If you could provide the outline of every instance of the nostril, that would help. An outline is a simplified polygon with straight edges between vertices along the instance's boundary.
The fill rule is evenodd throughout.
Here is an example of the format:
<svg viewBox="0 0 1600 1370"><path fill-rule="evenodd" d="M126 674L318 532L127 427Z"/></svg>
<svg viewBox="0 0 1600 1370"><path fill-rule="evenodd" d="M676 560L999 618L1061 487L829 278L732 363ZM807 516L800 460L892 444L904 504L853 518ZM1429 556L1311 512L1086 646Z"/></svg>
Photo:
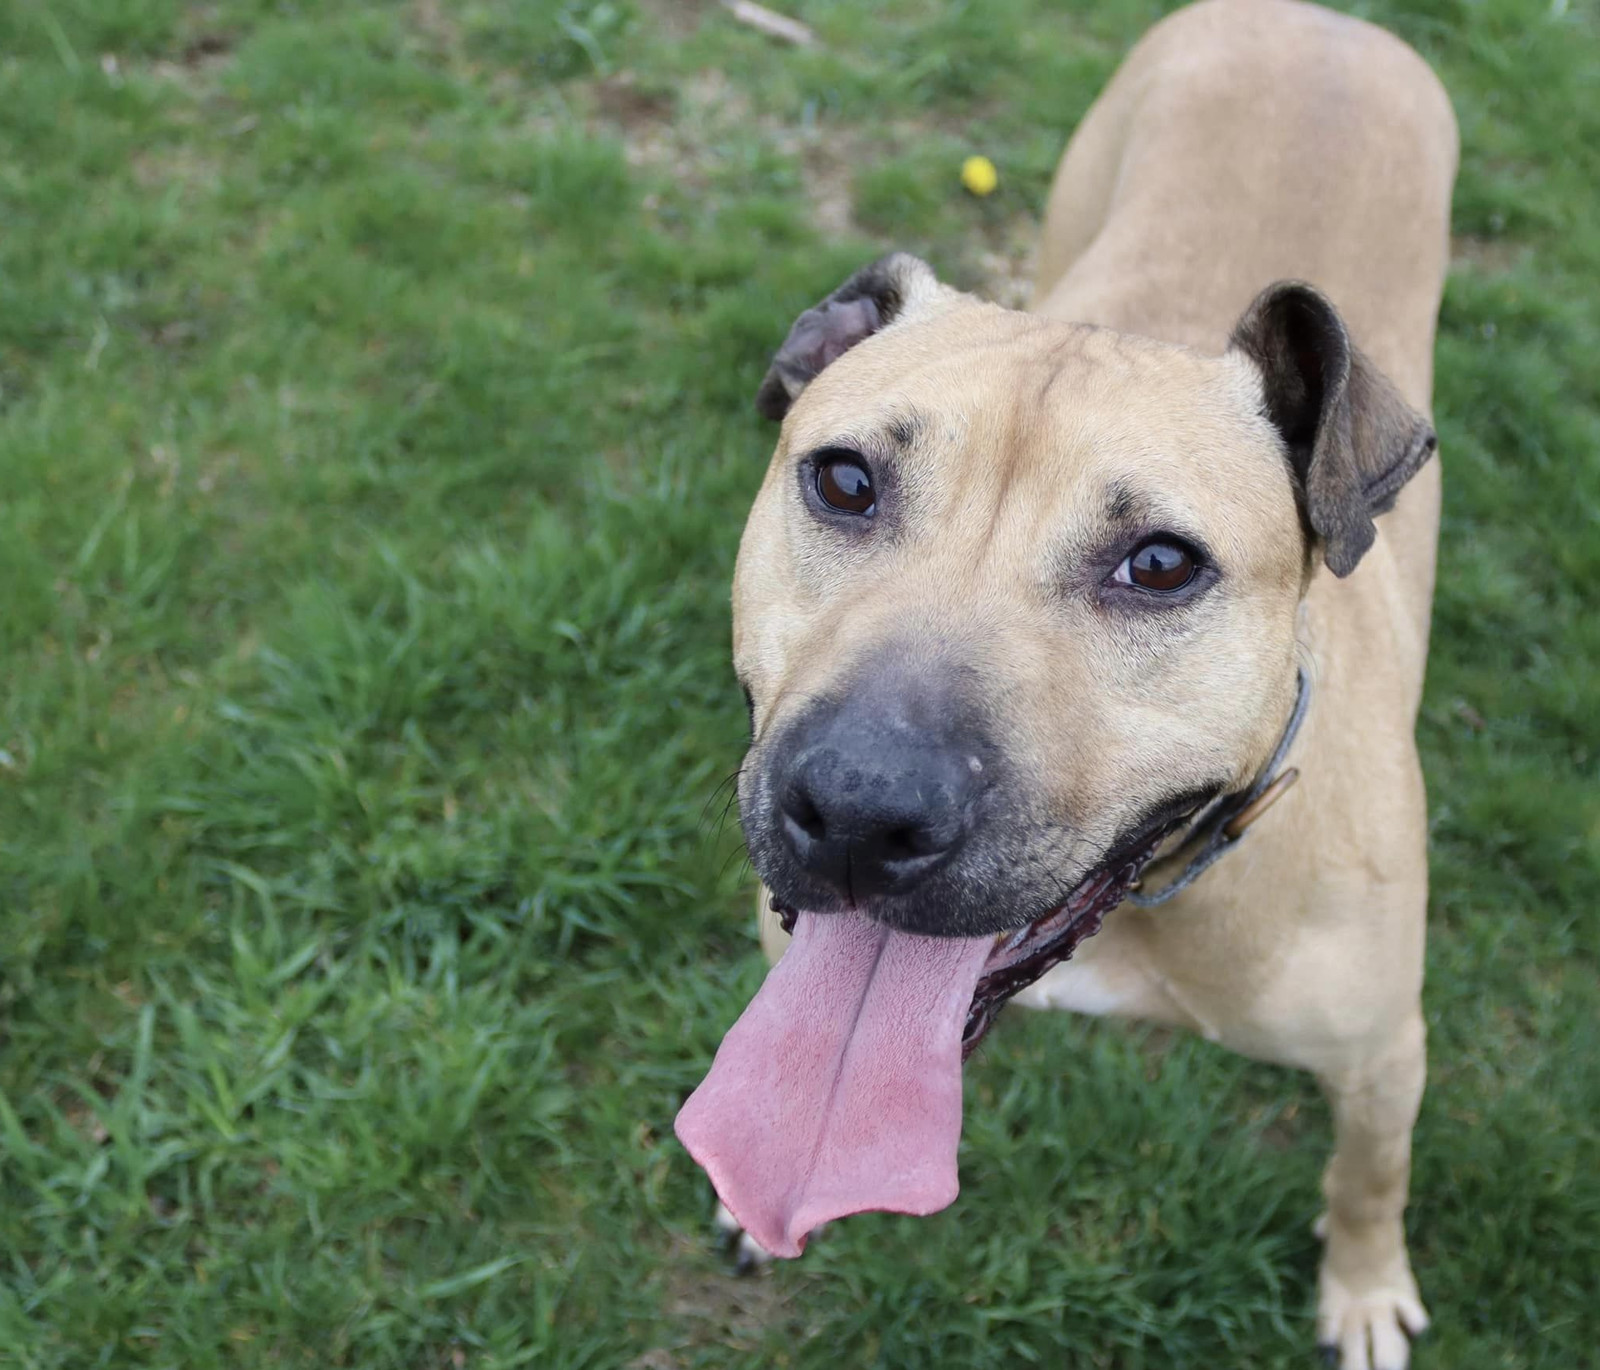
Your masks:
<svg viewBox="0 0 1600 1370"><path fill-rule="evenodd" d="M785 795L783 806L786 816L807 836L814 841L822 842L826 835L826 823L822 813L808 795L797 787L791 787Z"/></svg>
<svg viewBox="0 0 1600 1370"><path fill-rule="evenodd" d="M960 822L929 821L891 826L882 830L876 837L873 844L875 852L880 860L890 863L918 862L944 854L960 840Z"/></svg>
<svg viewBox="0 0 1600 1370"><path fill-rule="evenodd" d="M882 839L884 857L888 860L906 860L925 854L926 843L920 830L910 826L900 826L885 830Z"/></svg>

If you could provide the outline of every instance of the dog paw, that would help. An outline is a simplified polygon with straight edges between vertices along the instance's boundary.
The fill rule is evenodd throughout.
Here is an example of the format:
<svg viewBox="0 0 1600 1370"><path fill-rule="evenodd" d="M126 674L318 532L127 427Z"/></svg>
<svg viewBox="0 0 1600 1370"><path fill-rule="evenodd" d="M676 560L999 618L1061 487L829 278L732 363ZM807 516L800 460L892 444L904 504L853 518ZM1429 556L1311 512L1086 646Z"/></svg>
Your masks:
<svg viewBox="0 0 1600 1370"><path fill-rule="evenodd" d="M1424 1332L1430 1323L1403 1251L1396 1261L1387 1262L1377 1277L1354 1279L1337 1274L1325 1259L1319 1280L1318 1340L1327 1364L1340 1366L1342 1370L1406 1370L1410 1356L1409 1339Z"/></svg>
<svg viewBox="0 0 1600 1370"><path fill-rule="evenodd" d="M775 1258L743 1230L735 1216L719 1201L716 1206L713 1222L716 1228L722 1234L728 1251L733 1260L734 1272L741 1276L757 1273Z"/></svg>

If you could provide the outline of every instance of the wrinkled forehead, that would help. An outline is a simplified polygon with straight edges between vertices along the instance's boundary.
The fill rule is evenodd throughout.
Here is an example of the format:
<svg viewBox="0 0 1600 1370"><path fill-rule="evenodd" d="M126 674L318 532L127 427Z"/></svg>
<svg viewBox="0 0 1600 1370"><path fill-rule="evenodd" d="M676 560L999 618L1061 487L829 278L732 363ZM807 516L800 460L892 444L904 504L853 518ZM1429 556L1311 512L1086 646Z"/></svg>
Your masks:
<svg viewBox="0 0 1600 1370"><path fill-rule="evenodd" d="M1259 377L1237 357L1213 357L1129 335L983 306L890 329L848 353L813 382L792 413L785 446L792 455L832 447L849 447L894 470L906 497L931 515L961 505L1037 525L1036 534L1056 543L1090 539L1107 521L1183 533L1240 555L1261 528L1280 522L1294 498L1290 476L1262 407Z"/></svg>

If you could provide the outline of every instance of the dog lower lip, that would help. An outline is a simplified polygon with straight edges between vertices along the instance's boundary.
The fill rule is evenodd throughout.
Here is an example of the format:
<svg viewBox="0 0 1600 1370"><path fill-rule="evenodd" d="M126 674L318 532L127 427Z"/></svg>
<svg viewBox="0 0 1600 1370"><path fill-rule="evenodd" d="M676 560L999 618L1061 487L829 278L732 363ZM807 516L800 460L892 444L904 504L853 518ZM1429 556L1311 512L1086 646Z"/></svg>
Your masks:
<svg viewBox="0 0 1600 1370"><path fill-rule="evenodd" d="M1063 903L1018 931L1000 934L978 981L963 1036L963 1061L970 1056L1009 999L1071 956L1080 943L1100 930L1104 916L1120 904L1136 877L1164 838L1162 833L1134 852L1118 855L1083 879Z"/></svg>
<svg viewBox="0 0 1600 1370"><path fill-rule="evenodd" d="M995 942L976 987L963 1036L962 1049L963 1061L971 1055L1008 1000L1072 955L1079 943L1098 932L1106 914L1117 907L1174 824L1148 839L1137 850L1122 849L1080 882L1064 902L1022 927L995 934ZM798 911L773 897L770 904L786 934L793 932Z"/></svg>

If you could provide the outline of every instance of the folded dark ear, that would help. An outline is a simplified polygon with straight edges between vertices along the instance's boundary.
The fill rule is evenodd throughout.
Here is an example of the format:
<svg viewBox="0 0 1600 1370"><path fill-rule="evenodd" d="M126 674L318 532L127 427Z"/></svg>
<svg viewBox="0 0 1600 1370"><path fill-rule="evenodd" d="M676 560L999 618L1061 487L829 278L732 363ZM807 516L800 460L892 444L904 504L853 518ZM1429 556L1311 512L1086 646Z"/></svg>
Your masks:
<svg viewBox="0 0 1600 1370"><path fill-rule="evenodd" d="M1307 284L1281 281L1262 292L1237 323L1229 344L1251 358L1262 372L1266 413L1283 437L1310 531L1320 541L1326 565L1339 577L1350 574L1376 538L1373 518L1391 508L1400 490L1436 449L1436 435L1427 420L1410 408L1389 380L1353 345L1339 316L1327 299Z"/></svg>
<svg viewBox="0 0 1600 1370"><path fill-rule="evenodd" d="M917 257L896 252L861 268L817 305L800 314L780 348L757 392L757 410L766 418L780 421L806 385L842 354L922 302L934 298L943 291L930 266Z"/></svg>

